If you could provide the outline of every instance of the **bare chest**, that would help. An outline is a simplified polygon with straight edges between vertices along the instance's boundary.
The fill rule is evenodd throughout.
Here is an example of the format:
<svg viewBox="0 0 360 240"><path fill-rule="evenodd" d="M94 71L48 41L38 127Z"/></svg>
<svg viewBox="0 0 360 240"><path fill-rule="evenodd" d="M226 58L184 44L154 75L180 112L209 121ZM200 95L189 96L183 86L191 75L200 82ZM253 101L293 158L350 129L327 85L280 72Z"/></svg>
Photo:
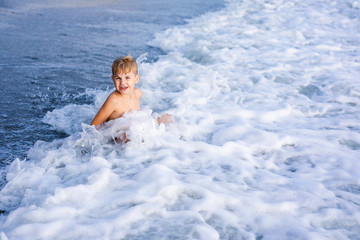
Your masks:
<svg viewBox="0 0 360 240"><path fill-rule="evenodd" d="M121 117L124 113L129 112L133 110L140 110L140 101L137 99L133 99L131 100L126 100L120 101L115 104L113 113L109 116L108 120L112 120Z"/></svg>

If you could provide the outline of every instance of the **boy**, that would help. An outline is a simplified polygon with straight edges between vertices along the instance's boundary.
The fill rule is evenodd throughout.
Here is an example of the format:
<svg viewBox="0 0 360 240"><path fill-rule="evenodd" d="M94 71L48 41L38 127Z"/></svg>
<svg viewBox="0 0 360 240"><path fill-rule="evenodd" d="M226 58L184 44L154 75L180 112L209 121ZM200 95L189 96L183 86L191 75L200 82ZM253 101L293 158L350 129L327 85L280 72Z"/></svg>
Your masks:
<svg viewBox="0 0 360 240"><path fill-rule="evenodd" d="M135 84L139 81L138 69L136 61L130 56L126 56L117 59L113 61L112 68L112 78L115 86L115 90L109 96L92 121L90 125L100 125L107 121L122 117L124 113L134 110L140 110L140 101L142 94L141 89L135 88ZM172 116L165 114L157 119L158 124L164 123L168 123L173 122Z"/></svg>

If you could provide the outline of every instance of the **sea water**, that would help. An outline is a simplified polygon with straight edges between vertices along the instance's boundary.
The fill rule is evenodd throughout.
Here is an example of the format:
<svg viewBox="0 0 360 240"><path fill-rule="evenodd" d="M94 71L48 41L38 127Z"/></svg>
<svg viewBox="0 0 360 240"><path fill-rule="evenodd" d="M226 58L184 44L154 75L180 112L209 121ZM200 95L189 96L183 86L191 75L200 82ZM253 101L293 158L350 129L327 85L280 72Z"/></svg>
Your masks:
<svg viewBox="0 0 360 240"><path fill-rule="evenodd" d="M301 0L232 0L221 9L207 12L188 21L155 32L147 42L150 47L135 51L141 75L138 86L143 91L142 110L125 114L123 118L112 121L97 129L88 124L112 89L88 85L87 81L80 82L74 75L66 75L74 85L84 89L78 101L59 105L42 116L42 122L67 136L48 141L37 141L28 152L25 158L17 158L3 170L6 178L0 193L0 239L359 239L360 233L360 80L360 2L355 0L319 1ZM93 56L97 64L109 62L111 46L106 45L107 39L98 38L104 40L103 55ZM175 123L157 125L156 117L163 113L169 113L175 118ZM125 132L130 142L117 145L115 137ZM95 33L98 28L112 29L112 25L93 25ZM89 62L78 65L90 70ZM104 76L97 84L106 85ZM92 43L100 49L102 44Z"/></svg>

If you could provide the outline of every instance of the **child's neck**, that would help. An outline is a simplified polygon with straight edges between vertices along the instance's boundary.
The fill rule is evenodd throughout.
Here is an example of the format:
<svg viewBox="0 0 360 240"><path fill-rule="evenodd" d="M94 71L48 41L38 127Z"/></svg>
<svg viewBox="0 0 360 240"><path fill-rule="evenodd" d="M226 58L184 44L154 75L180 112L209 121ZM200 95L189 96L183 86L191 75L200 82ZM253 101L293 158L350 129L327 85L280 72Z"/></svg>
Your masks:
<svg viewBox="0 0 360 240"><path fill-rule="evenodd" d="M117 91L117 92L122 98L126 99L131 100L135 98L135 91L132 92L128 94L123 94Z"/></svg>

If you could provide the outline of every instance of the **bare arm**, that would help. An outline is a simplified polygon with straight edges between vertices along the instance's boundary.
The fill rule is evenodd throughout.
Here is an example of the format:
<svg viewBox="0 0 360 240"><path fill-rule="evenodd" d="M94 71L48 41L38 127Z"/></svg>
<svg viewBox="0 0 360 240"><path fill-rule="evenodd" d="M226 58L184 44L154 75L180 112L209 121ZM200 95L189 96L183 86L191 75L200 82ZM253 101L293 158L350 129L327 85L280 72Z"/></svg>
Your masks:
<svg viewBox="0 0 360 240"><path fill-rule="evenodd" d="M106 121L113 112L114 110L114 98L110 95L100 109L94 118L91 123L91 125L100 125Z"/></svg>

